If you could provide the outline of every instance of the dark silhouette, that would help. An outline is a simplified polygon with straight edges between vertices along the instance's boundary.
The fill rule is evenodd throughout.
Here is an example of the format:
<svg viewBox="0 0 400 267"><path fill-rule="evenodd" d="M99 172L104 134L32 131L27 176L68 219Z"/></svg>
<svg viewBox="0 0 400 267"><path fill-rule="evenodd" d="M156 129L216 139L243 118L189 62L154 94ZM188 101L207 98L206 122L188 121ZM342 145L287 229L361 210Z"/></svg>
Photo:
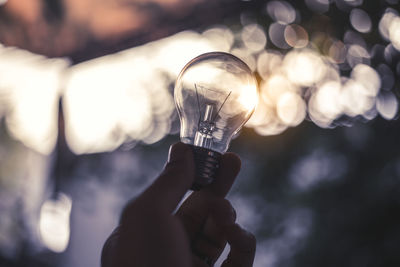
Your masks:
<svg viewBox="0 0 400 267"><path fill-rule="evenodd" d="M232 185L240 169L240 160L234 153L227 153L222 156L218 177L212 185L200 191L195 192L188 197L174 215L172 213L194 181L194 163L191 149L183 143L177 143L171 147L168 161L163 171L155 182L137 198L128 204L122 213L120 224L114 231L105 243L102 254L102 267L109 267L137 266L194 267L213 266L228 242L231 247L230 253L222 265L224 267L243 266L252 266L256 244L255 237L235 223L236 213L229 201L225 197Z"/></svg>

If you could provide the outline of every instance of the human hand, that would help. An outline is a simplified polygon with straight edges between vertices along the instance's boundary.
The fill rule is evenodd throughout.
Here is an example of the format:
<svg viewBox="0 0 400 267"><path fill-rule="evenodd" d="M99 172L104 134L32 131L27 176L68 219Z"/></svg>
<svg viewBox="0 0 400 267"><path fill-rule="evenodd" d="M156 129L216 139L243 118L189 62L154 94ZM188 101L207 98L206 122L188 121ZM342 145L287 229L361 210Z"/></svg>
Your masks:
<svg viewBox="0 0 400 267"><path fill-rule="evenodd" d="M122 214L120 224L107 240L102 251L102 267L124 267L128 266L137 267L157 267L161 266L174 267L205 267L212 266L221 254L227 242L231 245L231 250L222 267L234 267L238 266L247 267L252 266L255 252L255 237L235 224L236 214L229 201L224 198L231 187L240 168L240 160L234 153L227 153L222 156L219 171L214 183L200 191L192 193L184 202L174 216L172 213L193 182L194 178L194 164L192 152L189 146L182 143L178 143L171 146L169 158L163 171L155 182L137 198L128 204Z"/></svg>

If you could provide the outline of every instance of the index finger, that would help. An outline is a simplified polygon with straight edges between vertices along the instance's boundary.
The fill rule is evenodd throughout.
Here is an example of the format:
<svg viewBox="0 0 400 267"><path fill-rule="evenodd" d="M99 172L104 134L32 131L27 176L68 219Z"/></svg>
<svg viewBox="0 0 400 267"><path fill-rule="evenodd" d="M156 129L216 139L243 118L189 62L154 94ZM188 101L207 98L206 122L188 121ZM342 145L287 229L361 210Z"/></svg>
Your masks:
<svg viewBox="0 0 400 267"><path fill-rule="evenodd" d="M170 213L175 209L179 202L194 181L194 165L192 152L188 145L179 142L171 146L167 163L164 169L157 179L137 198L126 206L121 217L121 222L129 221L131 217L134 217L136 211L153 213Z"/></svg>

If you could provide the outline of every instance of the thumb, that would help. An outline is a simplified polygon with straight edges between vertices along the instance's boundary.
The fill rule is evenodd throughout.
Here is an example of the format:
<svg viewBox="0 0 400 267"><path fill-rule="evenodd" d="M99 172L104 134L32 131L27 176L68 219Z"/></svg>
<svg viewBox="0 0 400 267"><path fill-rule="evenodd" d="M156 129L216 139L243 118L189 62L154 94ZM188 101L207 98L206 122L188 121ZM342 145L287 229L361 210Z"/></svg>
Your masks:
<svg viewBox="0 0 400 267"><path fill-rule="evenodd" d="M191 186L194 180L194 162L191 148L185 144L180 142L172 145L170 148L168 159L163 171L153 184L136 200L142 202L145 208L154 209L162 211L172 212L176 207L184 195Z"/></svg>

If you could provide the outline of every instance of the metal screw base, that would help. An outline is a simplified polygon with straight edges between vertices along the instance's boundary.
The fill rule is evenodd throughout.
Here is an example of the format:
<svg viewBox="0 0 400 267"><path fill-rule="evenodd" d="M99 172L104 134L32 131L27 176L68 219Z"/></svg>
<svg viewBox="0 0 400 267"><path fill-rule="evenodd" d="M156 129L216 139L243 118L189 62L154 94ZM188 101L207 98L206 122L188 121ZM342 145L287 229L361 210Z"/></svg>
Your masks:
<svg viewBox="0 0 400 267"><path fill-rule="evenodd" d="M222 154L220 153L206 148L190 145L193 151L194 158L195 164L195 180L191 188L191 190L197 191L213 182L217 172L219 165L220 158Z"/></svg>

